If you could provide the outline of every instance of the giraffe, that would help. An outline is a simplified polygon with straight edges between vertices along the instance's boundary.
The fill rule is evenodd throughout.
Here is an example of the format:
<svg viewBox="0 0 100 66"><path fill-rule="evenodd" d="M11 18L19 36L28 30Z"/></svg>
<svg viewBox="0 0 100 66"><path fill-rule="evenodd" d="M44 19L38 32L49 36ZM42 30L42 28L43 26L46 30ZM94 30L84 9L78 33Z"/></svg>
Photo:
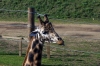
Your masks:
<svg viewBox="0 0 100 66"><path fill-rule="evenodd" d="M41 25L39 26L41 27L36 27L34 31L31 32L30 36L32 37L29 44L28 43L28 47L24 62L23 61L23 66L41 66L41 62L42 52L44 42L47 41L53 43L51 42L55 42L60 45L64 45L64 41L62 39L55 31L53 27L51 22L49 22L49 20L47 16L48 15L44 15L44 21L42 20L40 16L38 16L39 21Z"/></svg>
<svg viewBox="0 0 100 66"><path fill-rule="evenodd" d="M48 18L46 13L44 16L44 23L42 20L40 17L40 15L38 18L40 22L41 26L41 28L45 30L46 33L47 31L47 35L48 34L50 38L49 39L51 40L48 40L52 43L56 43L60 45L64 45L64 41L62 39L56 32L53 27L52 23L48 21L50 20Z"/></svg>

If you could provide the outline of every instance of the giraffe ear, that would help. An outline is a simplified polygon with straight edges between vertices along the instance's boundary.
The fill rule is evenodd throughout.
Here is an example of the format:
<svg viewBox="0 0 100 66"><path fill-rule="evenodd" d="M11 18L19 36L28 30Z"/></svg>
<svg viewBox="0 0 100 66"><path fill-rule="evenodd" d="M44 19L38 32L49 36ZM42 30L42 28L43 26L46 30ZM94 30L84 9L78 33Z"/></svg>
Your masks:
<svg viewBox="0 0 100 66"><path fill-rule="evenodd" d="M38 31L34 31L30 33L30 36L34 36L35 37L38 33Z"/></svg>
<svg viewBox="0 0 100 66"><path fill-rule="evenodd" d="M40 15L37 17L41 25L43 24L43 20L41 19Z"/></svg>

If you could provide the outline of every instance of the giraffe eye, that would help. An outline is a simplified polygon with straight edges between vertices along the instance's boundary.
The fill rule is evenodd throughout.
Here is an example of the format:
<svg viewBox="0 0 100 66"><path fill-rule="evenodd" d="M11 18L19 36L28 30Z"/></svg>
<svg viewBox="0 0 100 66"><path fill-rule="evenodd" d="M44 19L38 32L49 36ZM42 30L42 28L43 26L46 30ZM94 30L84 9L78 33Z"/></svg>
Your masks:
<svg viewBox="0 0 100 66"><path fill-rule="evenodd" d="M43 34L47 34L48 32L47 31L43 31Z"/></svg>

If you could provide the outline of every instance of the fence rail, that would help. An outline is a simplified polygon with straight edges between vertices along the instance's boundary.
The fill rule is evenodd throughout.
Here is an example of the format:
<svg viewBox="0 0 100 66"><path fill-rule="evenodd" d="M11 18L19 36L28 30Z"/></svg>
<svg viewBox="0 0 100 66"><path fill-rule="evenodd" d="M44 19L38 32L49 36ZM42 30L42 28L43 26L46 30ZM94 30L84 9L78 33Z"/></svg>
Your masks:
<svg viewBox="0 0 100 66"><path fill-rule="evenodd" d="M50 45L51 48L55 48L61 50L65 50L67 53L67 51L70 52L74 52L83 53L96 54L100 54L100 52L87 51L76 50L72 49L66 48L63 46L59 46L59 47L52 44L53 45ZM28 38L24 38L26 39L19 37L21 38L17 37L5 37L7 38L3 37L5 39L0 39L0 41L4 41L2 40L6 41L10 41L19 42L20 45L21 42L19 41L26 42L27 42L26 44L27 46L28 41L29 43ZM45 45L43 46L50 46L47 44ZM71 42L69 43L73 43L75 42ZM91 41L91 43L92 43L92 42ZM10 48L9 47L9 49L10 49Z"/></svg>

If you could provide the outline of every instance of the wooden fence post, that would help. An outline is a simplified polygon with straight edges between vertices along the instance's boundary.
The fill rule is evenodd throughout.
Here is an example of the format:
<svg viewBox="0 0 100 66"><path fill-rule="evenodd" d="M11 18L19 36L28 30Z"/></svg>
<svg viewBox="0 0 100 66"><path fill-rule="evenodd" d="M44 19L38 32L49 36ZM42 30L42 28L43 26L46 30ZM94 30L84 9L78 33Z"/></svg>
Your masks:
<svg viewBox="0 0 100 66"><path fill-rule="evenodd" d="M19 56L22 56L22 42L23 38L22 36L21 41L19 44Z"/></svg>
<svg viewBox="0 0 100 66"><path fill-rule="evenodd" d="M35 9L34 8L30 8L29 6L28 11L28 21L29 25L28 23L29 29L29 34L33 31L34 31L35 27L35 21L34 23L35 19ZM31 38L30 36L29 36L28 39L29 37L29 42Z"/></svg>
<svg viewBox="0 0 100 66"><path fill-rule="evenodd" d="M46 47L47 57L49 60L50 56L50 43L48 43Z"/></svg>

